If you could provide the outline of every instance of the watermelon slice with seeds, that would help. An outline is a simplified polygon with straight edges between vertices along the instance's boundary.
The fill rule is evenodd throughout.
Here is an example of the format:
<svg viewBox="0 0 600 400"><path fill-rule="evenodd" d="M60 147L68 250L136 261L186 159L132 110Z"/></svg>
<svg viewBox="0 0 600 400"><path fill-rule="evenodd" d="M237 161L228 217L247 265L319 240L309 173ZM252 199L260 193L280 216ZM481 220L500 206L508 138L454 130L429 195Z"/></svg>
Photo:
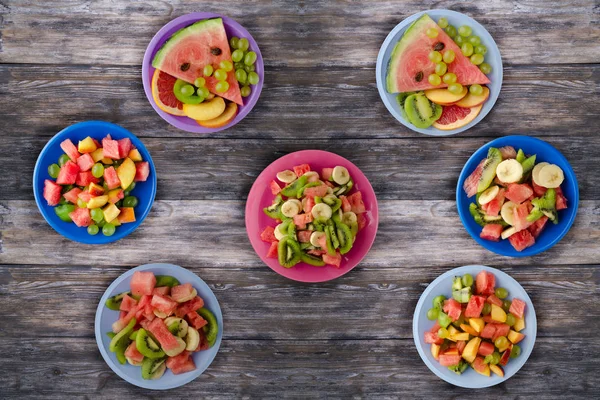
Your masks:
<svg viewBox="0 0 600 400"><path fill-rule="evenodd" d="M431 85L427 77L435 72L435 64L428 58L428 54L435 49L441 52L452 50L456 56L454 61L448 65L448 71L456 74L458 83L463 85L482 84L489 84L490 80L466 57L462 53L458 45L425 13L407 29L400 40L395 46L390 59L387 75L387 92L392 93L398 93L448 87L445 83L435 86ZM426 31L431 28L435 29L439 32L436 38L427 37Z"/></svg>

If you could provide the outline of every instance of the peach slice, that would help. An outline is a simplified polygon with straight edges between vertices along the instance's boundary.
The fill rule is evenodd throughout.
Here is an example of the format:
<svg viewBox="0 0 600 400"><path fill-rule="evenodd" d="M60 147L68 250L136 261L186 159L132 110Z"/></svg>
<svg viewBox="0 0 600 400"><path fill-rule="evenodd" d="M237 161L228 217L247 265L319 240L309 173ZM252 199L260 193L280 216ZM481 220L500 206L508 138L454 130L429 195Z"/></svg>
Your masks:
<svg viewBox="0 0 600 400"><path fill-rule="evenodd" d="M490 92L487 87L483 86L483 93L480 95L474 95L471 93L469 93L463 98L454 105L466 108L469 108L477 106L485 102L489 97Z"/></svg>
<svg viewBox="0 0 600 400"><path fill-rule="evenodd" d="M459 94L454 94L449 91L445 88L425 90L425 94L428 99L433 102L440 105L450 105L455 103L459 101L467 95L468 91L467 87L463 85L463 91Z"/></svg>
<svg viewBox="0 0 600 400"><path fill-rule="evenodd" d="M211 128L216 128L224 126L231 122L237 114L238 106L235 102L231 102L227 104L224 112L216 118L210 120L202 121L195 121L200 125L204 127Z"/></svg>

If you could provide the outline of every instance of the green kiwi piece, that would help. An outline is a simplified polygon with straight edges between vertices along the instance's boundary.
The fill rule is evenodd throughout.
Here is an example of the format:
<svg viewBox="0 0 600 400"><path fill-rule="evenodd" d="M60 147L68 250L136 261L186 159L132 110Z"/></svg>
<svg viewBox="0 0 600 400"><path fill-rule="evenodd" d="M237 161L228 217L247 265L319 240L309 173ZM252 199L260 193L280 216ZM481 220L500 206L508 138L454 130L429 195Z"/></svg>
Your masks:
<svg viewBox="0 0 600 400"><path fill-rule="evenodd" d="M135 325L137 323L136 318L132 318L128 325L120 331L112 338L109 346L109 350L115 353L118 342L123 338L129 339L128 338L129 334L132 332Z"/></svg>
<svg viewBox="0 0 600 400"><path fill-rule="evenodd" d="M180 282L174 277L166 275L157 275L156 278L156 283L155 287L163 287L165 286L172 287L180 285Z"/></svg>
<svg viewBox="0 0 600 400"><path fill-rule="evenodd" d="M115 337L113 336L117 336L116 335L114 332L110 331L105 334L111 339Z"/></svg>
<svg viewBox="0 0 600 400"><path fill-rule="evenodd" d="M125 364L127 360L126 359L125 352L131 342L128 338L129 337L122 337L117 343L115 351L116 357L120 364L124 365Z"/></svg>
<svg viewBox="0 0 600 400"><path fill-rule="evenodd" d="M427 97L422 94L413 94L406 99L405 104L405 111L410 122L418 128L426 128L432 125L435 120L434 115L435 111Z"/></svg>
<svg viewBox="0 0 600 400"><path fill-rule="evenodd" d="M443 110L442 106L431 101L430 102L432 109L433 107L434 112L432 117L433 121L434 122L438 120L440 118L443 111Z"/></svg>
<svg viewBox="0 0 600 400"><path fill-rule="evenodd" d="M520 163L522 164L525 160L526 158L525 154L522 149L519 149L516 156L516 160Z"/></svg>
<svg viewBox="0 0 600 400"><path fill-rule="evenodd" d="M325 266L325 262L321 259L323 258L318 257L302 252L301 257L301 261L310 265L320 267Z"/></svg>
<svg viewBox="0 0 600 400"><path fill-rule="evenodd" d="M491 184L496 176L496 169L498 165L502 162L502 155L499 149L491 147L490 146L486 160L484 164L482 174L478 184L477 192L482 192L488 188Z"/></svg>
<svg viewBox="0 0 600 400"><path fill-rule="evenodd" d="M211 311L204 307L196 311L197 313L205 319L208 323L202 328L207 340L210 347L212 347L216 341L218 334L219 328L217 320L215 316Z"/></svg>
<svg viewBox="0 0 600 400"><path fill-rule="evenodd" d="M336 249L340 247L340 242L337 236L337 234L334 226L330 225L329 227L329 231L331 238L332 245L334 249Z"/></svg>
<svg viewBox="0 0 600 400"><path fill-rule="evenodd" d="M351 249L353 244L353 235L351 229L348 225L341 223L337 224L337 231L338 239L341 245L340 248L340 254L344 254L348 253Z"/></svg>
<svg viewBox="0 0 600 400"><path fill-rule="evenodd" d="M404 119L408 120L408 117L405 110L405 103L407 98L411 95L416 94L416 92L405 92L403 93L399 93L396 98L398 104L402 115Z"/></svg>
<svg viewBox="0 0 600 400"><path fill-rule="evenodd" d="M290 268L300 262L302 251L301 251L299 243L288 236L281 239L278 246L278 260L281 266L286 268Z"/></svg>
<svg viewBox="0 0 600 400"><path fill-rule="evenodd" d="M528 174L534 168L536 159L536 155L532 155L524 160L521 164L523 168L523 175Z"/></svg>
<svg viewBox="0 0 600 400"><path fill-rule="evenodd" d="M281 219L282 214L281 211L281 207L283 203L283 198L279 195L277 195L273 202L271 206L265 207L263 210L265 214L271 218L276 219Z"/></svg>
<svg viewBox="0 0 600 400"><path fill-rule="evenodd" d="M157 379L161 377L164 373L166 368L165 362L167 358L160 358L154 359L145 357L143 361L141 366L142 374L142 378L147 380L152 379Z"/></svg>
<svg viewBox="0 0 600 400"><path fill-rule="evenodd" d="M314 198L315 204L318 204L323 203L322 197L318 196L315 196Z"/></svg>
<svg viewBox="0 0 600 400"><path fill-rule="evenodd" d="M174 335L182 338L186 336L188 328L188 324L184 319L175 317L170 317L165 320L165 324L167 324L168 330Z"/></svg>
<svg viewBox="0 0 600 400"><path fill-rule="evenodd" d="M308 177L304 175L299 178L282 189L281 194L286 197L291 198L296 198L299 190L307 184Z"/></svg>
<svg viewBox="0 0 600 400"><path fill-rule="evenodd" d="M296 225L292 222L291 221L287 227L287 236L295 241L297 240L296 231Z"/></svg>
<svg viewBox="0 0 600 400"><path fill-rule="evenodd" d="M147 358L152 359L159 359L165 357L165 353L155 341L150 337L148 333L145 329L141 328L138 332L136 339L136 347L139 352Z"/></svg>
<svg viewBox="0 0 600 400"><path fill-rule="evenodd" d="M477 224L481 226L485 226L486 225L484 221L483 220L482 216L479 212L479 210L476 204L475 203L471 203L469 207L469 211L472 216Z"/></svg>
<svg viewBox="0 0 600 400"><path fill-rule="evenodd" d="M138 333L139 331L139 329L134 331L129 335L129 339L133 341L135 341Z"/></svg>
<svg viewBox="0 0 600 400"><path fill-rule="evenodd" d="M108 308L115 311L119 311L122 300L123 299L125 295L129 295L131 293L129 292L124 292L122 293L117 295L110 298L106 300L105 305Z"/></svg>
<svg viewBox="0 0 600 400"><path fill-rule="evenodd" d="M329 228L331 227L327 226L325 227L326 241L326 250L329 255L334 256L336 255L336 252L332 242L331 233Z"/></svg>

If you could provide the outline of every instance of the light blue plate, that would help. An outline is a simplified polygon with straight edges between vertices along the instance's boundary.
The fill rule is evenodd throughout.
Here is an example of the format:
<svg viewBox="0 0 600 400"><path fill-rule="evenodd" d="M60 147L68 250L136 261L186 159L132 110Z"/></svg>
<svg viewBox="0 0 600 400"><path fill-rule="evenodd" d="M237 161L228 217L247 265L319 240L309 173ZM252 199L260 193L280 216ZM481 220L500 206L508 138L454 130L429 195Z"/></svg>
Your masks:
<svg viewBox="0 0 600 400"><path fill-rule="evenodd" d="M405 19L390 32L380 48L376 65L376 80L378 90L384 104L391 114L402 124L416 132L436 136L445 136L459 133L471 128L481 121L487 115L494 105L500 93L503 77L503 70L501 56L498 48L492 37L483 26L467 15L454 11L442 9L436 9L417 13ZM417 128L403 117L396 99L397 95L388 93L386 89L386 77L391 55L396 44L401 38L408 27L423 14L427 14L436 21L442 17L446 17L450 24L457 28L462 25L469 25L473 30L473 35L480 36L482 44L486 46L488 50L484 60L493 67L491 74L487 75L491 82L487 85L490 90L490 96L485 102L481 111L477 117L468 124L460 128L448 131L439 130L432 126L425 129Z"/></svg>
<svg viewBox="0 0 600 400"><path fill-rule="evenodd" d="M432 372L445 381L454 385L466 388L483 388L498 384L508 379L518 372L525 363L533 350L537 332L537 323L535 311L531 300L521 285L509 275L497 269L479 265L471 265L453 269L436 278L425 290L417 303L413 319L413 334L416 347L421 358ZM510 360L504 368L505 377L500 377L492 373L490 377L482 376L469 367L461 376L442 366L433 357L430 350L430 345L424 342L424 333L432 328L435 322L427 319L427 312L432 306L433 299L440 294L451 298L452 277L470 274L475 278L482 269L494 273L496 280L496 288L501 287L507 289L509 294L508 299L518 298L526 303L525 314L525 327L520 333L527 335L519 344L522 351L520 356Z"/></svg>
<svg viewBox="0 0 600 400"><path fill-rule="evenodd" d="M102 297L97 309L95 321L95 334L98 347L105 361L116 374L131 384L148 389L163 390L170 389L184 385L201 375L213 361L220 347L223 331L223 318L217 299L207 284L195 274L188 270L172 264L146 264L132 269L123 274L110 285ZM168 368L160 379L154 380L144 380L141 376L141 367L126 364L122 365L117 361L115 353L109 351L110 338L105 334L112 331L112 324L119 318L119 312L108 309L105 305L106 300L110 297L130 290L131 277L135 271L150 271L157 275L169 275L175 277L182 283L191 283L205 303L204 307L210 310L216 316L219 326L219 332L216 342L210 349L191 353L197 369L193 371L178 375L174 375Z"/></svg>
<svg viewBox="0 0 600 400"><path fill-rule="evenodd" d="M579 200L579 193L577 180L574 171L565 157L555 148L546 142L536 138L525 136L506 136L489 142L476 151L469 159L463 168L459 177L456 190L457 207L460 218L468 233L483 247L500 255L514 257L524 257L538 254L552 247L564 237L571 227L576 217ZM517 150L521 148L527 154L536 154L536 163L547 162L558 165L564 172L565 180L561 186L564 195L567 199L567 209L558 212L559 224L554 224L549 221L542 232L538 237L534 245L519 252L514 249L508 240L502 240L495 242L480 238L482 227L477 224L469 212L469 204L475 201L475 196L468 198L463 188L464 182L486 156L490 147L498 148L511 145Z"/></svg>

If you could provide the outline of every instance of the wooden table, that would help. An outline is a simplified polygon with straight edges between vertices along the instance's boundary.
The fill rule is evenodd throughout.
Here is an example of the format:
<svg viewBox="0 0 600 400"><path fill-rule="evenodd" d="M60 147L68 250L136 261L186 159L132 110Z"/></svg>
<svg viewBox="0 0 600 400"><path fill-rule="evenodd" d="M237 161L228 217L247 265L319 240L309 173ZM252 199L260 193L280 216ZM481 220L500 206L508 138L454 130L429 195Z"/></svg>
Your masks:
<svg viewBox="0 0 600 400"><path fill-rule="evenodd" d="M152 398L168 395L132 387L109 370L96 347L93 328L96 305L110 282L133 266L153 262L170 262L189 268L210 284L221 304L225 321L224 340L215 361L197 381L168 393L169 398L497 398L589 398L600 395L600 208L598 115L600 70L598 6L595 0L543 1L436 2L432 1L242 1L231 5L223 1L5 0L0 3L0 121L0 240L0 398L89 399ZM312 148L333 151L355 162L371 181L379 198L381 220L375 244L363 262L346 276L325 284L300 284L276 275L259 260L246 237L243 211L247 194L255 178L269 163L288 152ZM380 100L375 85L375 60L381 43L395 25L416 11L447 7L474 17L487 28L499 45L504 63L504 84L495 108L477 127L454 137L434 138L414 133L393 120ZM517 279L532 297L538 316L538 336L532 356L520 372L503 384L475 393L446 384L429 371L414 349L411 326L414 307L426 284L452 267L478 263L499 267ZM61 237L43 219L34 204L31 179L36 156L50 137L69 124L94 118L118 123L139 136L152 154L158 171L158 196L148 219L129 237L107 246L81 245ZM575 225L559 244L539 256L521 259L503 258L485 250L470 238L460 222L455 207L455 185L463 164L477 148L496 137L519 133L539 137L555 146L570 160L579 180L581 200ZM176 17L195 10L225 13L242 23L258 41L266 63L265 89L254 111L234 128L212 135L189 134L171 127L154 112L142 90L141 61L146 46L159 27Z"/></svg>

